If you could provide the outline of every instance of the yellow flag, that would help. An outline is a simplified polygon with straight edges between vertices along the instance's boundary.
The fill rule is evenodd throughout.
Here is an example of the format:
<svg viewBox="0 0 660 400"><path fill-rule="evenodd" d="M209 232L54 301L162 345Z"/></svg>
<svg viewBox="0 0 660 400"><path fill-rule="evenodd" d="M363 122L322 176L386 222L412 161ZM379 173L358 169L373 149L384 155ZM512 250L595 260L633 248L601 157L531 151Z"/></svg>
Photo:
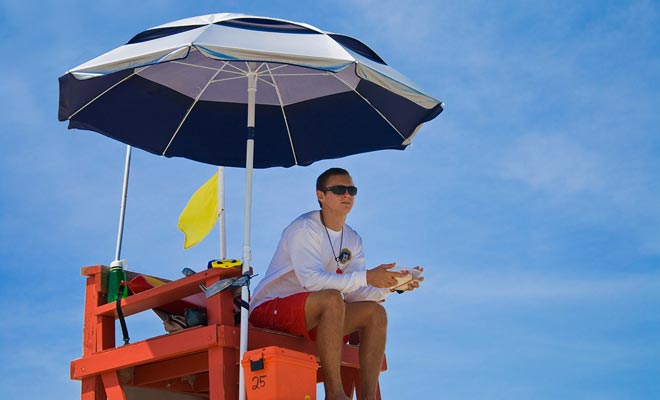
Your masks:
<svg viewBox="0 0 660 400"><path fill-rule="evenodd" d="M217 172L194 193L181 213L178 222L178 228L185 234L184 248L187 249L195 245L204 239L212 229L216 222L218 217L218 174Z"/></svg>

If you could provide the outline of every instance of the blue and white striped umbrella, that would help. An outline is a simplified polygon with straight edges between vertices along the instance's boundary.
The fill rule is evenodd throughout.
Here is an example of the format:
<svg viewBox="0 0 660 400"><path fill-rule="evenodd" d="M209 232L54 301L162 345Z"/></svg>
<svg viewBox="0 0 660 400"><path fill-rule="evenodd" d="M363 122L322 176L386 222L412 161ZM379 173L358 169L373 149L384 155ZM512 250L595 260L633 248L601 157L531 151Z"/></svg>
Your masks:
<svg viewBox="0 0 660 400"><path fill-rule="evenodd" d="M59 121L69 121L69 128L91 130L155 154L170 157L182 157L214 165L246 168L246 196L243 256L244 273L251 262L250 225L253 169L279 166L308 165L316 161L383 149L406 149L422 124L442 113L442 103L424 92L382 60L373 50L354 38L322 31L304 23L238 14L213 14L181 20L149 29L137 35L126 44L70 70L60 78ZM240 355L247 350L247 313L242 311ZM240 395L245 396L244 374L240 369ZM242 298L247 301L247 290L243 287ZM121 242L121 232L118 241L117 260ZM127 168L124 183L124 194L127 186ZM123 226L123 213L120 219L120 233Z"/></svg>
<svg viewBox="0 0 660 400"><path fill-rule="evenodd" d="M245 130L248 112L248 76L251 71L256 75L255 121L257 126L254 154L254 167L308 165L316 161L383 149L405 149L421 125L437 116L442 110L442 103L430 96L384 62L375 52L359 41L348 36L324 32L307 24L239 14L213 14L181 20L149 29L137 35L126 44L70 70L60 78L59 121L69 120L69 129L92 130L152 153L168 157L183 157L215 165L242 167L246 165Z"/></svg>

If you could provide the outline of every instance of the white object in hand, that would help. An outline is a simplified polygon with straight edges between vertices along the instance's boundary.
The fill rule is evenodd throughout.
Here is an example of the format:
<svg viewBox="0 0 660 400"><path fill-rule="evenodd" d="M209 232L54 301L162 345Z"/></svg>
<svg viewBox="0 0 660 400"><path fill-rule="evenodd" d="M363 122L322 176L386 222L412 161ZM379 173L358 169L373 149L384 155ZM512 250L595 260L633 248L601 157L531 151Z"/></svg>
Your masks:
<svg viewBox="0 0 660 400"><path fill-rule="evenodd" d="M412 268L400 268L398 269L391 269L390 272L403 272L404 275L396 278L398 283L394 285L390 289L398 289L404 286L413 281L421 279L422 274L419 270Z"/></svg>

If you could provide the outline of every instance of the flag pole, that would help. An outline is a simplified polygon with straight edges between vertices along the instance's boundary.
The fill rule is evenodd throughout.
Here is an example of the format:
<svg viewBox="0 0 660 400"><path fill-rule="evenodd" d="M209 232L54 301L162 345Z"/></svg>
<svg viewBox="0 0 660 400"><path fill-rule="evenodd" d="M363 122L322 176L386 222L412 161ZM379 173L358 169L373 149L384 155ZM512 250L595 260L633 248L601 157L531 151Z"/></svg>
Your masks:
<svg viewBox="0 0 660 400"><path fill-rule="evenodd" d="M117 243L116 242L115 262L119 261L121 257L121 248L122 244L125 214L129 176L130 171L131 151L131 145L126 146L125 166L123 182L122 195L119 220Z"/></svg>

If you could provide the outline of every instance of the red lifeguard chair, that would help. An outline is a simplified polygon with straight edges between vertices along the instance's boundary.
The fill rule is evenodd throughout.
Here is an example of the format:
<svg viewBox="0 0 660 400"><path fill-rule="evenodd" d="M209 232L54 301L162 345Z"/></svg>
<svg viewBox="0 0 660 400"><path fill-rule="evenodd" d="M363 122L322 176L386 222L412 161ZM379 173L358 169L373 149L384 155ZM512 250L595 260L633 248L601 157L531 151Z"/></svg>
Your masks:
<svg viewBox="0 0 660 400"><path fill-rule="evenodd" d="M81 274L87 277L84 312L82 357L71 362L71 378L82 381L81 400L129 400L135 398L142 400L155 399L161 400L206 398L213 400L238 400L239 346L239 326L234 325L233 295L231 291L224 291L205 299L208 325L193 327L116 347L115 342L115 325L118 317L115 303L107 303L107 285L108 267L98 265L81 268ZM216 281L241 275L241 269L209 269L121 299L121 309L124 317L175 303L200 292L200 283L209 287ZM275 346L317 356L315 343L301 337L274 331L249 327L249 350ZM344 346L341 369L344 390L350 397L358 390L358 346L348 344ZM322 370L317 372L317 382L322 382ZM138 274L127 271L129 280ZM381 370L386 370L385 358Z"/></svg>

